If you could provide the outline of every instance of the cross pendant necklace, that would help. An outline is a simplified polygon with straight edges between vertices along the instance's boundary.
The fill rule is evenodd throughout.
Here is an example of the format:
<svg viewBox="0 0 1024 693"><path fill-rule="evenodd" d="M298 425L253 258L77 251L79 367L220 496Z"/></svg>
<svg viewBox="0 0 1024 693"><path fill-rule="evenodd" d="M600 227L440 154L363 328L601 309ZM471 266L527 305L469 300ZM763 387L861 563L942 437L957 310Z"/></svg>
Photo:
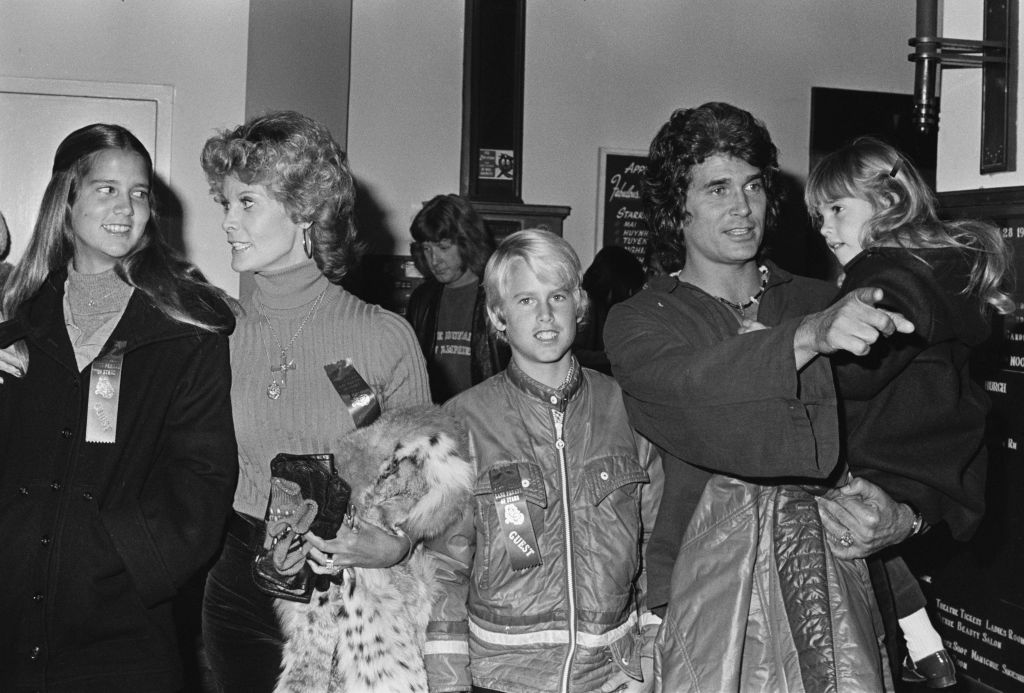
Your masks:
<svg viewBox="0 0 1024 693"><path fill-rule="evenodd" d="M287 371L296 369L296 367L294 359L288 359L287 351L283 350L280 353L280 361L279 365L270 367L270 372L276 375L267 389L268 398L275 400L279 398L283 389L287 384ZM280 372L280 382L276 376Z"/></svg>
<svg viewBox="0 0 1024 693"><path fill-rule="evenodd" d="M257 310L273 336L279 351L279 361L277 365L270 364L272 379L266 389L267 397L272 400L279 400L287 383L288 370L296 370L295 360L288 357L288 352L294 344L308 322L314 317L324 298L327 290L325 289L316 299L287 344L282 344L280 339L273 325L263 309L262 304L257 297L254 302ZM264 333L261 328L261 336L270 362L269 350Z"/></svg>

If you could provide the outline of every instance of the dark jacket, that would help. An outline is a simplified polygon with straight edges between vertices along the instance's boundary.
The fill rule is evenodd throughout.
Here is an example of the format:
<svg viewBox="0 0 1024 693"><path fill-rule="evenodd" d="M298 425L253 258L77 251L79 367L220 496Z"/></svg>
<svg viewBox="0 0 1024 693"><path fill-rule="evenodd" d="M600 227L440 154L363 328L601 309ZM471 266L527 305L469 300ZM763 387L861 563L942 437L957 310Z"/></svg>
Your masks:
<svg viewBox="0 0 1024 693"><path fill-rule="evenodd" d="M977 295L965 293L971 269L970 257L956 248L917 249L872 248L847 263L841 295L862 287L878 287L886 293L880 306L900 312L916 325L913 334L896 334L873 345L869 354L860 358L842 352L832 357L841 404L846 458L853 474L874 482L899 501L913 505L930 525L946 522L953 536L966 541L976 529L983 515L987 457L984 435L990 400L980 385L970 377L970 351L981 344L989 334L988 322L979 309Z"/></svg>
<svg viewBox="0 0 1024 693"><path fill-rule="evenodd" d="M428 279L411 294L406 316L413 327L425 357L433 402L442 403L455 393L447 392L434 357L437 319L444 285L432 279ZM471 346L471 381L474 386L504 369L509 361L511 353L507 344L499 340L495 332L491 330L487 314L484 288L481 283L478 289L473 311Z"/></svg>
<svg viewBox="0 0 1024 693"><path fill-rule="evenodd" d="M139 292L134 293L101 355L118 341L126 341L114 443L86 443L85 427L90 367L79 373L64 322L62 304L66 273L54 272L12 321L0 325L0 347L26 338L31 362L25 378L5 377L0 389L0 528L5 554L0 603L0 690L93 691L172 691L183 685L170 603L177 590L217 550L237 476L237 453L232 424L227 334L213 334L166 318Z"/></svg>
<svg viewBox="0 0 1024 693"><path fill-rule="evenodd" d="M732 310L701 289L669 276L654 278L647 289L612 307L605 330L605 343L615 377L622 387L631 423L661 449L665 472L664 498L648 551L649 604L654 610L667 603L672 571L682 536L712 472L753 479L795 477L825 479L838 464L840 447L835 390L828 360L816 359L798 372L794 365L793 338L802 316L823 309L836 291L824 282L792 275L770 263L770 280L759 305L758 320L773 328L737 336L739 324Z"/></svg>

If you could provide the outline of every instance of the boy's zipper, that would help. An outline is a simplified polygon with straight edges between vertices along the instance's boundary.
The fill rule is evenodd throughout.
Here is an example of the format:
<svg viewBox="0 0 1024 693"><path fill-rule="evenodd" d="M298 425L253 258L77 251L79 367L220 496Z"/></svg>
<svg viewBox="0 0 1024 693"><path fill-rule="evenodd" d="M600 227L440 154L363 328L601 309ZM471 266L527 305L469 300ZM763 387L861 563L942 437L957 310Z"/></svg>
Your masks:
<svg viewBox="0 0 1024 693"><path fill-rule="evenodd" d="M564 693L568 693L573 661L577 645L577 624L576 587L574 565L574 554L572 534L571 507L569 493L570 488L563 433L564 412L552 409L551 411L556 437L555 446L558 454L563 514L563 526L566 555L565 561L568 605L567 611L569 643L562 670L560 690Z"/></svg>

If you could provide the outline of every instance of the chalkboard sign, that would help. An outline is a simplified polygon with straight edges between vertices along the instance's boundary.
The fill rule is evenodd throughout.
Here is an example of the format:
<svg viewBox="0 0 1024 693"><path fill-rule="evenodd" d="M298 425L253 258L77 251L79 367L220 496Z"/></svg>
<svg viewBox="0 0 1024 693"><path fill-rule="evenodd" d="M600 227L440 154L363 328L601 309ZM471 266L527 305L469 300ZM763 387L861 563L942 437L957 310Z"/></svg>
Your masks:
<svg viewBox="0 0 1024 693"><path fill-rule="evenodd" d="M598 234L604 246L615 245L626 247L641 263L645 263L649 232L644 213L640 194L641 184L647 170L647 152L599 148L599 176L597 218Z"/></svg>

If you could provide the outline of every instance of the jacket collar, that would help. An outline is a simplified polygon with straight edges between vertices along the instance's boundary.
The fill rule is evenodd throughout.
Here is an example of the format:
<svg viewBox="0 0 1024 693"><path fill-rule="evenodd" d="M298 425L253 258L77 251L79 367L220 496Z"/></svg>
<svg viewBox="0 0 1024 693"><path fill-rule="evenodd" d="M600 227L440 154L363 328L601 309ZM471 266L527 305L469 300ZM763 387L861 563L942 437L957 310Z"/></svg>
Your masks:
<svg viewBox="0 0 1024 693"><path fill-rule="evenodd" d="M761 263L769 268L769 276L767 288L770 288L793 281L793 275L780 267L770 260L765 260Z"/></svg>
<svg viewBox="0 0 1024 693"><path fill-rule="evenodd" d="M581 367L574 356L571 363L570 371L566 381L559 388L551 388L530 377L517 366L514 360L510 360L506 372L509 381L518 389L530 396L546 403L561 412L565 411L569 402L579 392L582 381Z"/></svg>

